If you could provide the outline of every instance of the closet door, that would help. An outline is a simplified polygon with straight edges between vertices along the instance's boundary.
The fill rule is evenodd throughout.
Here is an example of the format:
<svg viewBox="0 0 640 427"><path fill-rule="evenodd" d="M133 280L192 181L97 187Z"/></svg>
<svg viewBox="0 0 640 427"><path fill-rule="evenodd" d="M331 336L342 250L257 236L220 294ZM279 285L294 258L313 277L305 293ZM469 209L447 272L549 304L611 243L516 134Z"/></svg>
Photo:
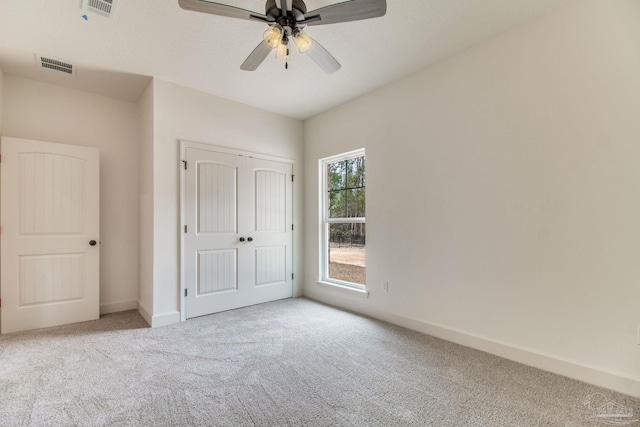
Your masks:
<svg viewBox="0 0 640 427"><path fill-rule="evenodd" d="M193 148L186 148L187 169L185 173L185 212L184 261L186 288L186 317L190 318L292 296L291 164L268 161Z"/></svg>
<svg viewBox="0 0 640 427"><path fill-rule="evenodd" d="M250 256L247 262L251 263L248 287L252 289L252 304L292 297L293 268L292 263L292 236L293 232L292 203L292 165L257 159L248 159L247 168L252 180L251 197L249 208L252 214L248 237L252 239L247 245L250 250Z"/></svg>

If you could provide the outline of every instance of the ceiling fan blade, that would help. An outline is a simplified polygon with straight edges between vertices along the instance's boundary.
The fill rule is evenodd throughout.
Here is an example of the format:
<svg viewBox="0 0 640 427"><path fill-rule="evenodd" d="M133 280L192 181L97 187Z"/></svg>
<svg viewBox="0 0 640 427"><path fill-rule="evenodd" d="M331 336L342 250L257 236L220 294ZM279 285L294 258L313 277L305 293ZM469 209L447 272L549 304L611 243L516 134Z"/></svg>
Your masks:
<svg viewBox="0 0 640 427"><path fill-rule="evenodd" d="M387 8L386 0L353 0L331 5L305 13L305 19L311 19L306 25L322 25L362 20L384 16ZM320 16L319 20L315 17Z"/></svg>
<svg viewBox="0 0 640 427"><path fill-rule="evenodd" d="M252 52L247 58L241 66L241 70L248 71L255 71L259 67L269 54L272 50L272 48L268 46L266 42L262 41Z"/></svg>
<svg viewBox="0 0 640 427"><path fill-rule="evenodd" d="M323 70L328 74L331 74L337 71L341 68L341 64L320 44L316 40L312 39L312 47L307 53L314 62Z"/></svg>
<svg viewBox="0 0 640 427"><path fill-rule="evenodd" d="M257 19L266 21L268 19L264 15L251 11L223 4L202 0L179 0L179 4L182 9L193 11L206 13L221 16L249 20L253 20Z"/></svg>

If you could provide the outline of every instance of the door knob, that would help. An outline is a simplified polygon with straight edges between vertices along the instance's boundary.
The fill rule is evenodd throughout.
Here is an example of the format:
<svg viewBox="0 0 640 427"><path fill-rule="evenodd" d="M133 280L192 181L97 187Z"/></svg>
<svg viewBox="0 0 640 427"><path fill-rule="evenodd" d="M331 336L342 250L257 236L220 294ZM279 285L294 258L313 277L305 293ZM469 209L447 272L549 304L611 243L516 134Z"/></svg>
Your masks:
<svg viewBox="0 0 640 427"><path fill-rule="evenodd" d="M88 243L92 246L94 246L98 243L94 240L92 240Z"/></svg>
<svg viewBox="0 0 640 427"><path fill-rule="evenodd" d="M247 239L250 243L251 241L252 243L253 239L252 237L248 237Z"/></svg>
<svg viewBox="0 0 640 427"><path fill-rule="evenodd" d="M242 242L246 241L245 240L245 238L244 237L240 237L239 241Z"/></svg>

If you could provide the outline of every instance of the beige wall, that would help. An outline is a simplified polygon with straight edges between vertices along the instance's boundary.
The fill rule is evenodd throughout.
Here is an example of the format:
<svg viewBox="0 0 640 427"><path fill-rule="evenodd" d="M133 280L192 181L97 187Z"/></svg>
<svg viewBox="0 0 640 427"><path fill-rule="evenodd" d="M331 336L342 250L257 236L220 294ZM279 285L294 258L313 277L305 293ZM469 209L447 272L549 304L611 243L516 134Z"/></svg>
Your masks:
<svg viewBox="0 0 640 427"><path fill-rule="evenodd" d="M9 75L4 75L4 109L3 134L7 136L85 146L95 147L100 150L100 214L101 218L100 235L101 244L100 275L100 295L101 313L137 308L138 289L138 112L136 104L117 100Z"/></svg>
<svg viewBox="0 0 640 427"><path fill-rule="evenodd" d="M635 338L640 319L640 118L640 1L622 0L614 2L585 1L519 28L418 73L305 122L306 295L386 319L537 366L640 396L640 349ZM367 299L318 286L318 159L361 147L367 148ZM382 292L382 280L389 280L389 293Z"/></svg>
<svg viewBox="0 0 640 427"><path fill-rule="evenodd" d="M179 321L179 284L179 241L181 227L179 221L180 208L179 173L182 167L179 155L179 140L198 142L283 157L295 160L294 173L298 178L298 182L303 182L302 171L303 150L302 137L302 122L281 116L156 79L154 83L154 187L153 192L154 214L154 251L153 314L153 326ZM294 238L294 270L300 278L302 271L302 233L295 233ZM294 185L294 222L302 226L302 185ZM302 286L296 280L293 293L301 294Z"/></svg>

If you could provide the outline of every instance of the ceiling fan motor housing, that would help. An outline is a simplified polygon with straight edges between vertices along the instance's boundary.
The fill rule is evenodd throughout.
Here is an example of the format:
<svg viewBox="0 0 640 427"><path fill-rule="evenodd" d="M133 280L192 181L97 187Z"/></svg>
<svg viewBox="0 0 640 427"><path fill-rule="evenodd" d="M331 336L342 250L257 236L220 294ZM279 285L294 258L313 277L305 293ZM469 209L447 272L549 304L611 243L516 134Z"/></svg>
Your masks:
<svg viewBox="0 0 640 427"><path fill-rule="evenodd" d="M305 26L304 22L307 11L306 4L301 0L291 0L291 11L289 12L281 10L276 4L276 0L267 0L265 4L265 14L268 22L277 23L284 28L289 26L292 30L297 27L301 28Z"/></svg>

